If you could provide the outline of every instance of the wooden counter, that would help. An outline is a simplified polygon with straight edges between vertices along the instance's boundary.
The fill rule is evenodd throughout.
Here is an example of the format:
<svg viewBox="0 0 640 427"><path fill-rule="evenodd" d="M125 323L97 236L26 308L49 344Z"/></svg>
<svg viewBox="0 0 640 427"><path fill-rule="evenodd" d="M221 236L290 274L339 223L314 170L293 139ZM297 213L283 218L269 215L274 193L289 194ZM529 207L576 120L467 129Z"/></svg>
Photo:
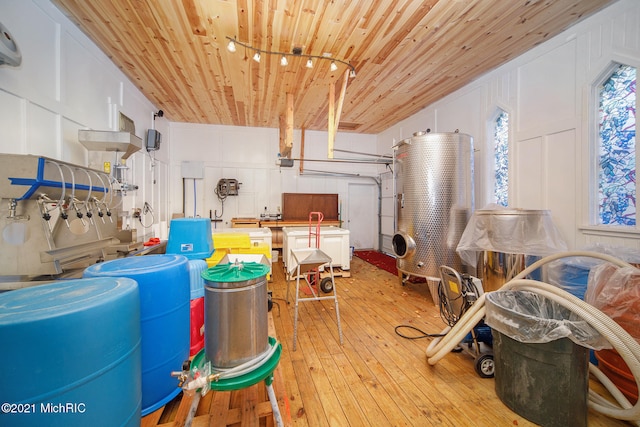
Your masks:
<svg viewBox="0 0 640 427"><path fill-rule="evenodd" d="M299 221L271 220L262 220L255 218L234 218L232 221L232 228L263 227L269 227L272 233L272 248L279 249L283 247L283 240L282 227L309 227L309 220ZM322 226L335 226L340 227L343 221L335 220L326 220L321 223Z"/></svg>

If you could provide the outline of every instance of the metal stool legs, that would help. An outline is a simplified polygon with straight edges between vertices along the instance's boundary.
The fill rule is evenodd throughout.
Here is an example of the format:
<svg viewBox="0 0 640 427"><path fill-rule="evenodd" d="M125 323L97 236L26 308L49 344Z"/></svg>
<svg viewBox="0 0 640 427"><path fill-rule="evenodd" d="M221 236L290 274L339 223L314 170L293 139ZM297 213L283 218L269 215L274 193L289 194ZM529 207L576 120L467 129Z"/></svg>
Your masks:
<svg viewBox="0 0 640 427"><path fill-rule="evenodd" d="M293 350L295 351L297 347L297 328L299 303L307 301L316 301L333 299L335 308L340 344L343 345L343 336L341 326L338 301L331 258L319 249L292 249L293 260L296 264L295 268L296 276L296 290L294 310L294 321ZM320 296L318 292L311 286L309 279L309 275L315 275L315 270L323 265L328 265L332 284L332 295L326 296ZM300 278L304 278L304 283L310 291L311 296L300 298ZM289 296L289 280L287 286L287 303ZM319 288L320 284L316 282L316 286Z"/></svg>

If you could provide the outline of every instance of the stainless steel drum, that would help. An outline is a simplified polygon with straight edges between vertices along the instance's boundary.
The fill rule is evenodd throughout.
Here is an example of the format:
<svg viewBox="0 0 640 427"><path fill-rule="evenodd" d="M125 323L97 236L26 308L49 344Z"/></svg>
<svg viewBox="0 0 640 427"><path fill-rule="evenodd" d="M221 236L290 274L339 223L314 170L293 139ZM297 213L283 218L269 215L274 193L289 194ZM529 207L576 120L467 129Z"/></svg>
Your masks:
<svg viewBox="0 0 640 427"><path fill-rule="evenodd" d="M492 210L479 210L475 211L469 222L468 226L460 240L458 251L463 259L469 263L479 257L477 276L482 279L484 291L493 291L497 290L531 264L541 257L566 250L566 245L554 225L549 211L545 210L510 209L496 209ZM543 272L537 270L527 277L541 281Z"/></svg>
<svg viewBox="0 0 640 427"><path fill-rule="evenodd" d="M205 355L215 368L232 368L257 357L269 350L268 335L268 299L266 275L269 271L269 266L253 262L238 262L217 265L203 272L202 276L205 282Z"/></svg>
<svg viewBox="0 0 640 427"><path fill-rule="evenodd" d="M459 133L417 133L411 138L402 141L394 150L394 168L396 184L396 196L397 230L393 237L392 241L398 272L405 274L428 278L439 278L439 265L447 265L459 271L465 271L456 250L461 235L473 210L473 142L471 136Z"/></svg>
<svg viewBox="0 0 640 427"><path fill-rule="evenodd" d="M510 280L526 268L525 255L521 254L506 253L491 251L484 251L481 255L480 264L478 267L477 275L482 281L484 291L495 291L501 288L506 282Z"/></svg>

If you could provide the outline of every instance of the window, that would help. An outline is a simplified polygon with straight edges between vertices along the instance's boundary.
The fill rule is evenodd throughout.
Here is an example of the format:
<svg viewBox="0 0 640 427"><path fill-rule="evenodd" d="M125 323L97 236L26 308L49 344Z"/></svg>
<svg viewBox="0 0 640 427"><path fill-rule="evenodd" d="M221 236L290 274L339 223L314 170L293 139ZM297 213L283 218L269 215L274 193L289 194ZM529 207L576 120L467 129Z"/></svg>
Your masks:
<svg viewBox="0 0 640 427"><path fill-rule="evenodd" d="M494 202L503 206L508 206L508 170L509 162L508 158L509 146L509 116L507 112L500 110L493 124L494 132L493 136L495 168L494 185Z"/></svg>
<svg viewBox="0 0 640 427"><path fill-rule="evenodd" d="M618 65L599 88L598 171L598 223L606 225L636 226L636 163L635 148L636 120L635 116L636 108L636 68L625 65Z"/></svg>

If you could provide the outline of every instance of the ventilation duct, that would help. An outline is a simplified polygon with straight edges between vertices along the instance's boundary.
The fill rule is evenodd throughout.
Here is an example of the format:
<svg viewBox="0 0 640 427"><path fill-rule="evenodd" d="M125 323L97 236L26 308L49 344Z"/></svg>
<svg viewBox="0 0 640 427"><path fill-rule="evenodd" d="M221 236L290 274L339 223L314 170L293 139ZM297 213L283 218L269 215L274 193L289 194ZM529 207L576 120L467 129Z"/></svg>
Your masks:
<svg viewBox="0 0 640 427"><path fill-rule="evenodd" d="M134 134L126 131L106 131L84 130L79 130L78 135L78 139L81 144L90 151L102 151L119 152L123 153L121 159L125 160L133 154L142 148L142 139Z"/></svg>

